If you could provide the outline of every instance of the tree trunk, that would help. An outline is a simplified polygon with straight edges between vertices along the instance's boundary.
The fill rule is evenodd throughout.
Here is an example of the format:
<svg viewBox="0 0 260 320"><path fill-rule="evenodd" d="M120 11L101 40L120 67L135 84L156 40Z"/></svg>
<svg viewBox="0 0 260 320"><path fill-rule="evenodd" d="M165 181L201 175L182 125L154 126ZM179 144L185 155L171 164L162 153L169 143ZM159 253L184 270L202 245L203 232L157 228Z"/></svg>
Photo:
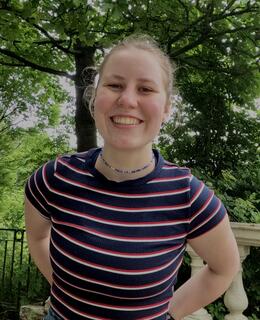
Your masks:
<svg viewBox="0 0 260 320"><path fill-rule="evenodd" d="M94 59L95 47L83 47L79 42L75 49L81 53L75 54L76 74L75 84L76 100L75 128L77 140L77 151L80 152L85 151L97 145L97 141L95 124L93 119L91 116L87 106L84 103L83 99L82 99L84 91L87 86L91 84L90 81L84 81L84 79L92 79L91 75L88 75L84 70L84 77L82 71L88 67L94 67ZM87 70L87 72L92 73L91 69Z"/></svg>

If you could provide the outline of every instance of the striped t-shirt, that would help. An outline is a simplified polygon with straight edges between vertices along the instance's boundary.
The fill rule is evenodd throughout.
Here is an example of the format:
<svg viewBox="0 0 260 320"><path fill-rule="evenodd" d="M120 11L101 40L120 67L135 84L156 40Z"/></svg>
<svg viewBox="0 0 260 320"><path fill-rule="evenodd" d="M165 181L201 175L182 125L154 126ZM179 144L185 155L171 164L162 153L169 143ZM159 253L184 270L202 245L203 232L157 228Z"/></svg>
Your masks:
<svg viewBox="0 0 260 320"><path fill-rule="evenodd" d="M187 240L198 236L210 230L222 220L226 212L220 200L199 180L192 176L189 169L176 166L164 160L157 150L153 150L157 161L154 171L146 176L138 179L120 182L110 181L95 169L95 162L100 151L99 147L86 152L58 157L55 161L50 161L37 170L28 180L26 187L26 196L43 217L52 221L50 248L50 256L53 269L53 283L51 291L51 306L62 319L77 320L89 319L104 320L143 320L148 319L165 320L167 316L168 306L182 261Z"/></svg>

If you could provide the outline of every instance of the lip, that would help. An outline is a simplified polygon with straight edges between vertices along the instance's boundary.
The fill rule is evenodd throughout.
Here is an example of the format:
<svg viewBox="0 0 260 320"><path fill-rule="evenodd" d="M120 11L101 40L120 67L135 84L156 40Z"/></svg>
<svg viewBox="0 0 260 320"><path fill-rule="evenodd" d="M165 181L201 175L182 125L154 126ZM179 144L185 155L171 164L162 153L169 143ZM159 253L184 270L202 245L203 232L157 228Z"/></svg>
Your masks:
<svg viewBox="0 0 260 320"><path fill-rule="evenodd" d="M138 126L143 123L143 120L137 117L131 115L127 115L117 114L110 117L111 122L113 125L114 126L120 128L130 128ZM134 119L138 121L138 123L131 124L117 123L113 121L113 118L116 117L129 118Z"/></svg>

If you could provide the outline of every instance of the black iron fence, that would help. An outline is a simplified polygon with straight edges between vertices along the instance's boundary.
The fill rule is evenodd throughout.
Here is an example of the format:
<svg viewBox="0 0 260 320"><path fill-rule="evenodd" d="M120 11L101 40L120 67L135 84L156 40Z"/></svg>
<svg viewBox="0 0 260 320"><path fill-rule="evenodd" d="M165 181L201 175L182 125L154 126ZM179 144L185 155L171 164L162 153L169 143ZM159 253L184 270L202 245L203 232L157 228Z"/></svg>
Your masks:
<svg viewBox="0 0 260 320"><path fill-rule="evenodd" d="M46 280L42 276L32 262L29 254L25 234L25 230L21 229L0 229L0 320L7 319L13 320L18 319L20 305L23 304L39 302L43 301L48 295L49 288Z"/></svg>

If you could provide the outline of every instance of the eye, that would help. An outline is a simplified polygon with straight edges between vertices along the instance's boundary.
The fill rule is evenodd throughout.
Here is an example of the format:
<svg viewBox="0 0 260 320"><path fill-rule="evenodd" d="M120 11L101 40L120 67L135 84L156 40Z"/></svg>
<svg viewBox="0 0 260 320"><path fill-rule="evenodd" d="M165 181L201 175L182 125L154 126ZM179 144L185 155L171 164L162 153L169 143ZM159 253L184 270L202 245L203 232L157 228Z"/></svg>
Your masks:
<svg viewBox="0 0 260 320"><path fill-rule="evenodd" d="M148 93L146 94L153 92L154 90L152 88L148 87L140 87L139 90L141 93Z"/></svg>
<svg viewBox="0 0 260 320"><path fill-rule="evenodd" d="M122 85L118 83L112 83L105 85L113 90L120 90L122 87Z"/></svg>

